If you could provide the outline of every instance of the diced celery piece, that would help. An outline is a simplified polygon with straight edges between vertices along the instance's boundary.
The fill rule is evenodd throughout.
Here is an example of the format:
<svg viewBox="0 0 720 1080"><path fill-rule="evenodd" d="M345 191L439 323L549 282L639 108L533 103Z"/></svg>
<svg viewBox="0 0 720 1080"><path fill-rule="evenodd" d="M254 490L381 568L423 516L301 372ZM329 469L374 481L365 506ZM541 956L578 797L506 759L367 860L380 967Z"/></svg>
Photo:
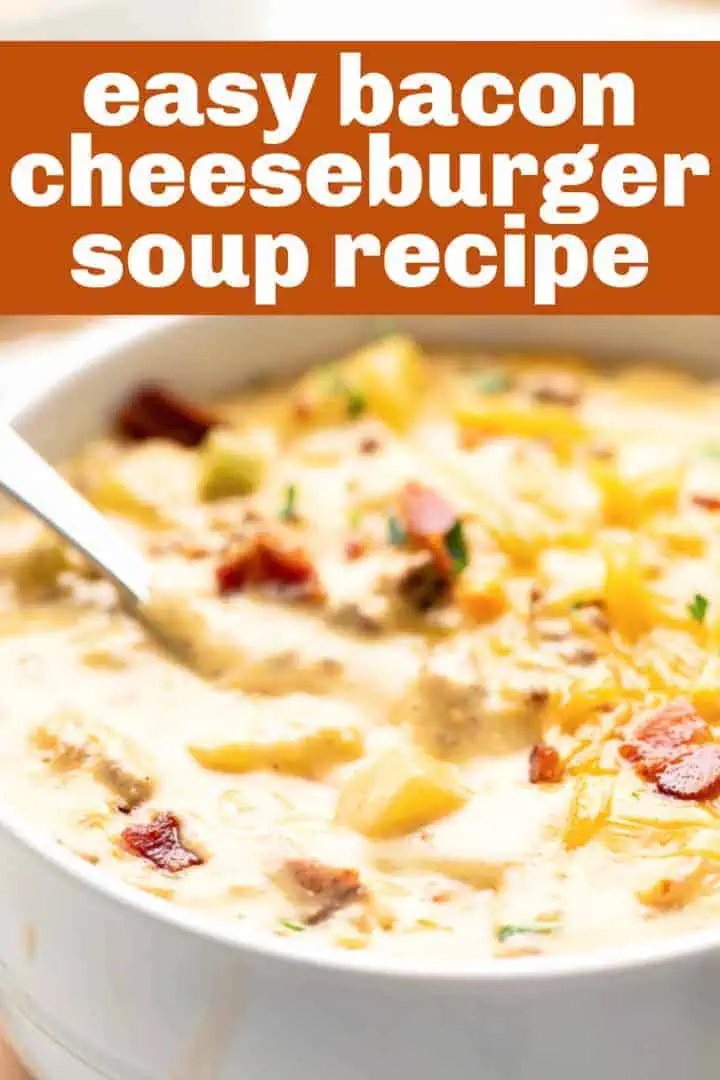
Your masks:
<svg viewBox="0 0 720 1080"><path fill-rule="evenodd" d="M202 445L199 484L199 494L205 501L252 493L260 487L266 475L273 448L273 440L271 434L262 430L241 432L223 428L217 428L209 432Z"/></svg>

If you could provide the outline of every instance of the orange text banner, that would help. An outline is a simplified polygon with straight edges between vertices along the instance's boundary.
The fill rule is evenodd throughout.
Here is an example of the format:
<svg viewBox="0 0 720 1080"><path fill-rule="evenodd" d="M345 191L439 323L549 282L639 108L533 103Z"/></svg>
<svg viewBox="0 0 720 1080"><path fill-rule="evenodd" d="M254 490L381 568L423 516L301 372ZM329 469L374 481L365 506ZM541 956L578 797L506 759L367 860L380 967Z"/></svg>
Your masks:
<svg viewBox="0 0 720 1080"><path fill-rule="evenodd" d="M719 313L720 305L715 256L720 247L715 106L720 100L720 43L97 43L7 43L0 43L2 130L0 134L0 313L27 314L220 313Z"/></svg>

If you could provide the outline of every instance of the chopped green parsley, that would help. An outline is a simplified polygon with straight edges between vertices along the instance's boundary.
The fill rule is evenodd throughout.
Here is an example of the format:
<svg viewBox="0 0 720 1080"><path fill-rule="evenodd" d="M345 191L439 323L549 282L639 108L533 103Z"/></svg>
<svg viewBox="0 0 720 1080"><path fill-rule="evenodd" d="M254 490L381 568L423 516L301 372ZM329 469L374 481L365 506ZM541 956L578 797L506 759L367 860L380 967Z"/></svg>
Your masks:
<svg viewBox="0 0 720 1080"><path fill-rule="evenodd" d="M293 521L297 516L297 486L291 483L286 486L284 496L284 501L279 513L280 518L285 521Z"/></svg>
<svg viewBox="0 0 720 1080"><path fill-rule="evenodd" d="M699 623L703 623L706 617L710 602L708 598L699 593L694 596L693 601L688 606L688 611L692 619Z"/></svg>
<svg viewBox="0 0 720 1080"><path fill-rule="evenodd" d="M356 419L362 415L367 409L367 400L364 394L357 390L350 387L346 387L347 401L347 411L349 418Z"/></svg>
<svg viewBox="0 0 720 1080"><path fill-rule="evenodd" d="M445 535L445 543L446 549L452 560L453 568L453 572L457 574L463 571L468 566L469 558L462 522L459 518Z"/></svg>
<svg viewBox="0 0 720 1080"><path fill-rule="evenodd" d="M387 528L387 538L389 543L395 546L403 546L408 540L407 534L397 517L392 516L388 519Z"/></svg>
<svg viewBox="0 0 720 1080"><path fill-rule="evenodd" d="M491 395L506 393L512 387L512 381L508 372L499 371L488 371L478 376L475 381L475 386L477 391L482 394Z"/></svg>
<svg viewBox="0 0 720 1080"><path fill-rule="evenodd" d="M539 934L544 935L550 934L558 929L558 924L545 924L523 925L509 924L505 924L497 928L496 935L498 942L503 943L513 936L520 935L535 935Z"/></svg>

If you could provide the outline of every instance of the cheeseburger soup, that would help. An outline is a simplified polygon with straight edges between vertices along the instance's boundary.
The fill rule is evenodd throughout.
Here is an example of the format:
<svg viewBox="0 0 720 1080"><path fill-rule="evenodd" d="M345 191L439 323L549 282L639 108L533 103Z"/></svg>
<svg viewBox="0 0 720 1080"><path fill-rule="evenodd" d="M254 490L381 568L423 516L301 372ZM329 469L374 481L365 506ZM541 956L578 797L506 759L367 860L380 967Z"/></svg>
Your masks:
<svg viewBox="0 0 720 1080"><path fill-rule="evenodd" d="M147 892L265 934L312 937L342 948L418 954L427 963L586 949L677 932L720 920L720 392L682 375L635 367L607 377L568 357L426 358L410 340L394 336L284 386L257 386L234 400L201 405L158 386L141 387L120 407L113 436L89 446L66 470L74 484L145 551L154 568L153 614L180 644L184 662L169 656L120 610L113 590L36 521L17 514L0 523L1 794L27 818L78 856Z"/></svg>

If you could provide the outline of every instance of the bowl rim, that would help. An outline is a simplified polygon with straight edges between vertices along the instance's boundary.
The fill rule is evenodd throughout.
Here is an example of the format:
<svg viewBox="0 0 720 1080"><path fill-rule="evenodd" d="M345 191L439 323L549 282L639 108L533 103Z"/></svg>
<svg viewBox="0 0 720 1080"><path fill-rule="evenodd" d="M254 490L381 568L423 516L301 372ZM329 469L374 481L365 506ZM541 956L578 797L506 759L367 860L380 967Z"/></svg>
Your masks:
<svg viewBox="0 0 720 1080"><path fill-rule="evenodd" d="M0 798L0 826L24 846L67 876L114 903L134 909L150 919L160 921L181 932L253 956L334 973L437 986L511 985L518 980L543 983L550 980L636 972L645 968L677 963L720 950L720 927L708 927L659 940L575 953L526 957L490 958L474 963L442 962L428 967L416 958L342 949L328 945L310 946L294 937L289 942L269 933L243 932L242 923L236 924L176 905L145 892L85 862L28 821L6 801ZM57 392L81 385L87 373L112 361L114 356L151 338L160 337L167 330L203 316L154 316L113 321L109 326L95 326L68 337L57 348L58 367L51 376L28 389L7 393L0 409L0 420L13 424L31 417L35 410L49 405Z"/></svg>

